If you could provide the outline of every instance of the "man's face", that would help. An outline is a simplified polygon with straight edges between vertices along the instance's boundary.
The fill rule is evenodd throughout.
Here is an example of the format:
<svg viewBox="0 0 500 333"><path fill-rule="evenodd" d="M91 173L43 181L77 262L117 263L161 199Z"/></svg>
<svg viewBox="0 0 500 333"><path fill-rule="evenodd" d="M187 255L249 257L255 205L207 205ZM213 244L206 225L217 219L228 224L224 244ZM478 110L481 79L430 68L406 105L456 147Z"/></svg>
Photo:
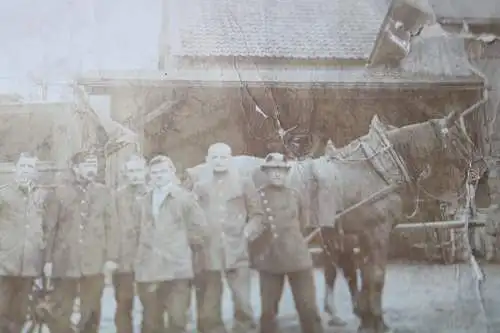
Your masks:
<svg viewBox="0 0 500 333"><path fill-rule="evenodd" d="M269 168L265 170L270 183L271 184L275 186L284 186L285 184L288 173L288 170L284 168Z"/></svg>
<svg viewBox="0 0 500 333"><path fill-rule="evenodd" d="M173 182L175 175L170 166L169 162L161 162L163 163L153 164L150 168L150 175L151 181L153 185L159 187L167 185Z"/></svg>
<svg viewBox="0 0 500 333"><path fill-rule="evenodd" d="M145 184L146 180L146 166L144 162L145 161L137 160L133 160L128 162L127 161L125 168L126 169L125 174L127 179L130 184L138 185L143 184Z"/></svg>
<svg viewBox="0 0 500 333"><path fill-rule="evenodd" d="M90 181L94 181L96 177L98 172L98 162L97 157L88 157L81 163L77 165L76 169L77 175L83 179Z"/></svg>
<svg viewBox="0 0 500 333"><path fill-rule="evenodd" d="M210 151L209 152L207 158L207 163L209 164L213 171L218 172L224 172L228 170L231 159L231 154L230 150L222 148L216 148Z"/></svg>
<svg viewBox="0 0 500 333"><path fill-rule="evenodd" d="M38 174L36 166L36 159L29 157L21 157L16 165L16 179L21 183L28 183L31 181L35 180Z"/></svg>

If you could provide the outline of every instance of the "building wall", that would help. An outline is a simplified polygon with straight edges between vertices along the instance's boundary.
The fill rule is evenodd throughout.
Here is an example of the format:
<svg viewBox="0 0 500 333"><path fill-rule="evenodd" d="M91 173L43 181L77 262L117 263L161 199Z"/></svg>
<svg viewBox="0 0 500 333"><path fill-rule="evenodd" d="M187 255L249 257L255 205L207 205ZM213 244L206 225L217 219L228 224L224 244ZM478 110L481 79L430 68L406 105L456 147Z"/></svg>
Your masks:
<svg viewBox="0 0 500 333"><path fill-rule="evenodd" d="M324 140L331 138L337 146L342 146L367 132L372 117L377 113L384 122L397 126L443 116L452 109L464 110L479 99L481 92L475 88L432 86L428 89L415 90L409 89L353 89L331 88L299 89L239 88L208 87L204 88L178 88L175 97L183 101L144 127L142 131L142 152L147 156L159 153L170 154L180 171L203 162L209 144L222 141L230 144L235 154L246 154L262 156L274 149L273 143L279 142L276 124L271 118L278 111L281 126L286 129L299 125L294 133L315 133ZM171 88L140 88L135 90L127 89L115 92L112 97L112 115L115 120L127 123L127 120L149 112L163 102L162 98L173 98ZM113 170L108 174L116 174L121 161L126 153L108 159L108 164ZM256 111L256 105L267 114L267 118Z"/></svg>
<svg viewBox="0 0 500 333"><path fill-rule="evenodd" d="M95 128L84 113L77 112L77 106L71 103L45 103L23 103L0 105L0 135L1 139L0 160L1 165L0 172L1 183L12 177L15 163L21 152L28 152L34 154L42 161L42 170L52 170L57 173L63 173L67 170L69 158L76 152L84 148L86 144L92 144L96 137ZM54 175L49 175L51 171L43 171L42 176L43 183L52 181Z"/></svg>

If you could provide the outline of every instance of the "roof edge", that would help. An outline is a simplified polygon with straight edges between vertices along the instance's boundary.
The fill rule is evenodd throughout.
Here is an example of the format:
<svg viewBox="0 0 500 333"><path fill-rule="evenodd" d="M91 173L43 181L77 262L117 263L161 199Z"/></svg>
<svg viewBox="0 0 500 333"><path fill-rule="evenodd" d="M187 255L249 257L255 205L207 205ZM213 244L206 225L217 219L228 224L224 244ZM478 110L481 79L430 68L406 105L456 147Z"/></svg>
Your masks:
<svg viewBox="0 0 500 333"><path fill-rule="evenodd" d="M484 83L480 77L476 75L472 75L468 77L453 77L449 78L443 77L432 80L408 78L392 78L385 81L381 78L376 78L353 80L349 82L343 81L339 78L336 80L314 81L280 81L265 79L243 79L245 80L229 79L223 80L222 76L219 71L219 80L209 80L206 76L199 73L189 73L193 75L183 77L179 76L169 75L163 72L145 72L141 73L133 72L114 71L110 72L88 73L82 76L76 82L90 90L99 91L104 94L111 89L142 86L151 87L231 87L251 86L260 87L266 86L283 87L303 87L312 88L319 87L346 88L350 89L355 88L390 88L399 89L404 87L425 89L438 86L461 90L472 89L479 89L484 87ZM92 93L100 94L97 91Z"/></svg>

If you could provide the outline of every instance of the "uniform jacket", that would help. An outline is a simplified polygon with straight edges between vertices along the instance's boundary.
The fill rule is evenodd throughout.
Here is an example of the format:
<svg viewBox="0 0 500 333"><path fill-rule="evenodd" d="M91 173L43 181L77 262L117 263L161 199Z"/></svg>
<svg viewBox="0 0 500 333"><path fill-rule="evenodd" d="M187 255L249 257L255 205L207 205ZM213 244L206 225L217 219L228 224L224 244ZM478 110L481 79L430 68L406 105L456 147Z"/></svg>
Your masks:
<svg viewBox="0 0 500 333"><path fill-rule="evenodd" d="M332 227L335 223L334 216L343 209L342 204L342 184L335 162L331 162L324 156L310 161L310 170L313 184L312 189L312 211L318 213L311 217L311 222L322 226Z"/></svg>
<svg viewBox="0 0 500 333"><path fill-rule="evenodd" d="M258 194L253 181L249 178L241 176L234 172L230 172L218 180L212 176L204 179L195 184L194 189L201 206L205 211L210 229L210 240L203 254L203 259L197 261L204 267L195 267L199 270L219 271L241 267L249 267L248 243L244 234L244 229L247 223L261 225L263 214Z"/></svg>
<svg viewBox="0 0 500 333"><path fill-rule="evenodd" d="M168 281L178 279L190 279L194 277L192 258L192 246L203 246L207 230L207 224L202 210L199 206L193 194L179 187L175 187L167 194L160 207L158 218L154 218L152 209L153 193L149 192L142 200L141 221L139 241L135 263L135 276L137 282L153 282Z"/></svg>
<svg viewBox="0 0 500 333"><path fill-rule="evenodd" d="M123 186L115 191L115 198L117 217L117 221L119 228L119 235L118 239L119 243L118 260L117 262L118 266L117 272L133 272L134 265L139 238L141 215L142 210L141 203L146 193L146 188L144 187Z"/></svg>
<svg viewBox="0 0 500 333"><path fill-rule="evenodd" d="M47 220L51 230L48 244L47 259L53 263L52 277L77 277L101 274L104 265L107 260L117 261L118 256L119 242L118 238L119 230L117 223L115 205L110 191L103 185L99 183L92 183L83 188L75 182L67 182L56 189L49 199L48 205Z"/></svg>
<svg viewBox="0 0 500 333"><path fill-rule="evenodd" d="M17 276L36 277L41 275L44 263L47 226L43 223L44 207L44 202L47 192L46 190L34 188L28 193L23 192L16 184L9 184L3 186L0 190L0 276Z"/></svg>
<svg viewBox="0 0 500 333"><path fill-rule="evenodd" d="M287 187L276 187L271 185L267 185L259 189L259 193L265 213L265 230L261 237L266 239L266 243L259 242L264 249L258 249L258 255L252 255L253 267L260 271L264 271L278 274L289 273L306 269L312 268L312 261L308 246L303 234L308 222L307 213L300 195L297 191Z"/></svg>

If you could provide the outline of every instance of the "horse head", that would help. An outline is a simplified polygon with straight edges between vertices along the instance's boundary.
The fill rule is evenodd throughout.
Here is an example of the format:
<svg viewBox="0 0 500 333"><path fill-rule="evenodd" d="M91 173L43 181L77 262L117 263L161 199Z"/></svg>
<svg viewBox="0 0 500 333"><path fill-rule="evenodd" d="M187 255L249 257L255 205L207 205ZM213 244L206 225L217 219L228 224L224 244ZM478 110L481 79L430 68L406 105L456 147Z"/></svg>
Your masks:
<svg viewBox="0 0 500 333"><path fill-rule="evenodd" d="M429 120L425 122L404 126L387 132L389 140L395 149L402 157L405 162L411 178L416 183L423 181L432 188L432 192L438 197L446 192L458 190L469 168L475 152L473 142L467 132L460 113L454 111L442 118Z"/></svg>

